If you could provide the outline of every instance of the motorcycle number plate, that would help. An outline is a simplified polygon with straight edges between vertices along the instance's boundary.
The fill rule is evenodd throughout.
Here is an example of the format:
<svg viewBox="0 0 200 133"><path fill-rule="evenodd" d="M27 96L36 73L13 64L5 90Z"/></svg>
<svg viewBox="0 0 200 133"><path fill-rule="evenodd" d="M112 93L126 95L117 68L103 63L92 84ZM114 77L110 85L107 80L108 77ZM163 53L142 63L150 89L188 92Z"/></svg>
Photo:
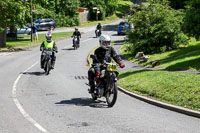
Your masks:
<svg viewBox="0 0 200 133"><path fill-rule="evenodd" d="M111 65L107 65L107 70L110 71L117 71L117 65L115 64L109 64Z"/></svg>
<svg viewBox="0 0 200 133"><path fill-rule="evenodd" d="M51 51L47 51L47 55L52 55L52 52Z"/></svg>

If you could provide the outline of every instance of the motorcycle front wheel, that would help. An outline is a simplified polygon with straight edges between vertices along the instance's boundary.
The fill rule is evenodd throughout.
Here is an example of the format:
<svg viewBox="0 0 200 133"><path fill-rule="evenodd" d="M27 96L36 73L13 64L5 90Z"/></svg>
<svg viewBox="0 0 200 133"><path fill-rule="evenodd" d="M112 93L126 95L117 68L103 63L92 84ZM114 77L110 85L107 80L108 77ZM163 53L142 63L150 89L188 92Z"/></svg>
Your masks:
<svg viewBox="0 0 200 133"><path fill-rule="evenodd" d="M45 71L46 75L48 75L50 71L51 67L51 61L49 59L47 63L46 62Z"/></svg>
<svg viewBox="0 0 200 133"><path fill-rule="evenodd" d="M112 107L115 103L117 99L118 90L117 85L117 83L111 83L109 86L108 90L105 96L106 97L106 101L109 107Z"/></svg>

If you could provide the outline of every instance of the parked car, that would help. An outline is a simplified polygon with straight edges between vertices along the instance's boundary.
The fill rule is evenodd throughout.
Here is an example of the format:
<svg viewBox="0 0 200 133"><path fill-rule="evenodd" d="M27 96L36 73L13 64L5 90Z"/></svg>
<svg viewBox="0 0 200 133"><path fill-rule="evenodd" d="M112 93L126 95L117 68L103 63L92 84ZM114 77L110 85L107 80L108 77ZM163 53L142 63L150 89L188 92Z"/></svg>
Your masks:
<svg viewBox="0 0 200 133"><path fill-rule="evenodd" d="M17 34L23 34L30 35L31 33L31 28L26 27L24 28L17 28ZM10 27L7 27L7 32L5 33L10 34Z"/></svg>
<svg viewBox="0 0 200 133"><path fill-rule="evenodd" d="M56 23L53 19L47 18L43 18L45 19L39 19L35 21L34 20L34 24L37 26L37 30L47 30L51 27L56 28ZM31 24L27 24L26 26L31 28Z"/></svg>
<svg viewBox="0 0 200 133"><path fill-rule="evenodd" d="M122 34L126 34L126 33L130 28L129 24L127 22L123 21L122 22L121 21L117 27L117 33L118 35Z"/></svg>

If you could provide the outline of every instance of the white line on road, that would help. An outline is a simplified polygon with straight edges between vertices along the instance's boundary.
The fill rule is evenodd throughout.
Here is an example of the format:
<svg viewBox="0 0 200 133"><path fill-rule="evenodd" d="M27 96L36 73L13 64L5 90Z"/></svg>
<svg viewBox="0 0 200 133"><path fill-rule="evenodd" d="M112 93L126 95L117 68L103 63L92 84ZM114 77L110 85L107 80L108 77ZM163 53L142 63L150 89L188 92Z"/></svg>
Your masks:
<svg viewBox="0 0 200 133"><path fill-rule="evenodd" d="M19 74L19 75L15 81L13 87L12 93L13 99L17 107L23 116L36 127L41 131L43 132L47 132L47 130L45 129L40 125L32 118L31 118L29 114L27 113L26 112L23 108L22 106L17 99L16 92L17 88L17 84L23 74ZM32 68L37 64L39 63L37 62L30 67L23 72L26 72Z"/></svg>

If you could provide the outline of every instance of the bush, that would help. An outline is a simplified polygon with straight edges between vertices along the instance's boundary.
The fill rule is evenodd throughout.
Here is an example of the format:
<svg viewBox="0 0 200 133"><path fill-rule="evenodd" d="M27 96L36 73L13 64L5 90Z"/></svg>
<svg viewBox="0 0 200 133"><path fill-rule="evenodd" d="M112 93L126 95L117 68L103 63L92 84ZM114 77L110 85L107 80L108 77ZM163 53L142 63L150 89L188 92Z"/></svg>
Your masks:
<svg viewBox="0 0 200 133"><path fill-rule="evenodd" d="M54 19L55 19L56 23L58 26L59 27L65 27L76 26L80 24L79 20L78 15L74 15L74 17L61 15L57 15Z"/></svg>
<svg viewBox="0 0 200 133"><path fill-rule="evenodd" d="M181 44L188 44L187 36L183 34L181 30L181 26L183 15L180 11L177 11L171 8L167 0L148 0L148 4L144 5L140 5L137 9L138 10L134 10L134 14L129 18L129 23L133 23L134 25L134 29L130 30L128 37L129 41L133 44L132 49L133 54L137 53L138 51L142 51L146 53L153 53L164 52L168 50L176 48Z"/></svg>

